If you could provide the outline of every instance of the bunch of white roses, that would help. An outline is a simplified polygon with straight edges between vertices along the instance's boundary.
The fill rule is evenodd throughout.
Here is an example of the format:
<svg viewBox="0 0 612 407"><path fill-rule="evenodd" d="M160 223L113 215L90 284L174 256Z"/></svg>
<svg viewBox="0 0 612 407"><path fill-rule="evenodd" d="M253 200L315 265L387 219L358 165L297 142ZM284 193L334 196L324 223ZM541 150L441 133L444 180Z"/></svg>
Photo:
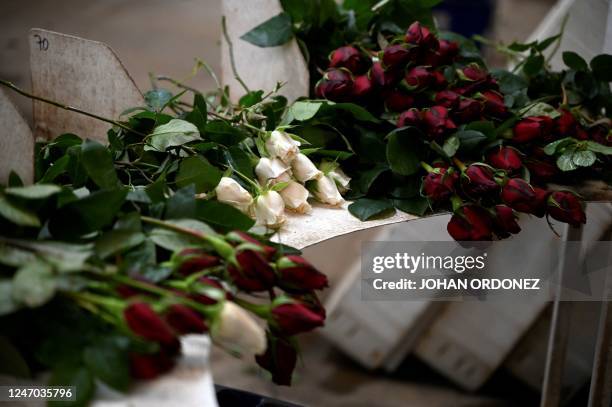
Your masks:
<svg viewBox="0 0 612 407"><path fill-rule="evenodd" d="M344 201L341 194L347 191L350 179L335 162L325 162L318 168L305 154L301 153L299 147L301 143L284 131L276 130L268 133L264 143L267 157L261 157L255 167L259 187L255 197L234 179L228 176L222 178L215 190L218 201L229 204L256 219L257 225L278 229L286 220L285 209L302 214L308 213L312 210L308 200L311 196L322 203L339 207Z"/></svg>

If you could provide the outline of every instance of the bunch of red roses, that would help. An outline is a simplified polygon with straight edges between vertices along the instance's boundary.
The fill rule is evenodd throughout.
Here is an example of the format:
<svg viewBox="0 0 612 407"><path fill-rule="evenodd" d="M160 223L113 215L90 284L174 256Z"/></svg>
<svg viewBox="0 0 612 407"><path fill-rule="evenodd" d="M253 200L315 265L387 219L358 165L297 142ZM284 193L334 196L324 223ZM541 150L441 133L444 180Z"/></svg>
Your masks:
<svg viewBox="0 0 612 407"><path fill-rule="evenodd" d="M315 87L316 96L338 102L358 103L377 113L384 104L384 118L394 117L397 128L413 127L424 144L443 145L460 130L472 123L485 121L499 128L505 127L494 143L489 143L478 151L478 159L474 160L474 152L466 159L455 154L422 157L422 166L427 172L422 179L421 194L429 199L431 205L451 207L454 213L447 229L455 240L491 240L494 236L505 238L520 231L514 212L522 212L541 217L548 215L557 220L576 226L586 221L582 200L574 193L567 191L548 191L544 186L559 174L556 163L542 150L546 144L567 137L610 145L609 127L606 123L584 128L569 110L560 106L554 114L529 116L530 109L520 113L509 111L497 81L485 67L461 58L459 43L438 38L424 26L415 21L402 38L397 38L380 51L368 51L356 46L344 46L331 52L329 67Z"/></svg>
<svg viewBox="0 0 612 407"><path fill-rule="evenodd" d="M271 372L274 383L289 386L297 358L295 336L324 325L325 311L314 292L328 286L327 278L302 257L297 255L285 255L278 249L262 242L243 232L232 232L223 237L215 236L211 242L215 250L211 251L210 247L191 247L178 251L166 265L172 269L172 278L156 284L140 277L137 284L122 282L114 288L125 303L122 309L123 321L136 337L155 345L153 353L131 352L130 359L132 376L143 379L151 379L170 369L180 351L179 335L210 332L213 339L232 349L234 343L242 344L242 352L254 354L258 365ZM248 316L242 309L249 311L267 322L267 333L258 333L257 326L249 321ZM245 294L254 294L264 292L269 294L270 303L262 303L261 298L254 304L244 299ZM258 335L265 346L258 345ZM250 349L244 349L245 342Z"/></svg>

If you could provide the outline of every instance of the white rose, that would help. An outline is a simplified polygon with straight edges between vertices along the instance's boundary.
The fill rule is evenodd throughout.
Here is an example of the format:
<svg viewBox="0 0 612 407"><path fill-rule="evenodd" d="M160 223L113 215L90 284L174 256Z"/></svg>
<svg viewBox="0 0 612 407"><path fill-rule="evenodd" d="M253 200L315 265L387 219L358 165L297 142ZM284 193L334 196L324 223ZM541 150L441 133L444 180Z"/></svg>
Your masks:
<svg viewBox="0 0 612 407"><path fill-rule="evenodd" d="M250 207L253 202L253 199L249 192L245 189L235 180L229 177L222 177L215 190L218 202L226 203L238 209L244 213L248 213Z"/></svg>
<svg viewBox="0 0 612 407"><path fill-rule="evenodd" d="M336 206L342 204L344 200L338 190L336 183L332 179L327 176L323 176L316 180L310 181L308 185L311 191L317 200L323 203Z"/></svg>
<svg viewBox="0 0 612 407"><path fill-rule="evenodd" d="M222 309L219 315L219 322L216 328L212 334L213 340L226 348L237 351L243 356L251 357L265 352L266 348L266 338L265 331L257 323L251 315L241 307L230 301L225 301Z"/></svg>
<svg viewBox="0 0 612 407"><path fill-rule="evenodd" d="M340 193L344 193L348 191L351 178L344 173L340 167L336 167L335 169L331 171L327 174L331 179L335 181Z"/></svg>
<svg viewBox="0 0 612 407"><path fill-rule="evenodd" d="M254 211L257 224L272 228L278 228L286 221L284 212L285 206L283 199L279 193L270 189L257 197L254 206Z"/></svg>
<svg viewBox="0 0 612 407"><path fill-rule="evenodd" d="M287 133L276 130L273 130L265 143L266 150L272 157L276 157L289 164L299 152L300 143L290 137Z"/></svg>
<svg viewBox="0 0 612 407"><path fill-rule="evenodd" d="M301 183L321 177L323 174L306 155L299 153L291 163L292 168L294 177Z"/></svg>
<svg viewBox="0 0 612 407"><path fill-rule="evenodd" d="M289 171L290 171L289 167L278 158L268 159L270 158L262 157L259 161L255 168L255 172L261 185L266 186L269 182L273 185L279 182L286 182L290 180Z"/></svg>
<svg viewBox="0 0 612 407"><path fill-rule="evenodd" d="M308 190L301 184L295 181L291 180L286 187L281 190L280 193L287 208L298 213L308 213L311 211L311 207L307 200L309 195Z"/></svg>

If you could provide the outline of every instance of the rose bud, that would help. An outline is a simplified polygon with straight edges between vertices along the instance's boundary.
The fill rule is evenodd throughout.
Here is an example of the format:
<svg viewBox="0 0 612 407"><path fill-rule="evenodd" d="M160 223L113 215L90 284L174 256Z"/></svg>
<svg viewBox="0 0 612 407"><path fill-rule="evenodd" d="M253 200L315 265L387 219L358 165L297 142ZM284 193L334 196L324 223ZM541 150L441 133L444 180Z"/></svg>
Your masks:
<svg viewBox="0 0 612 407"><path fill-rule="evenodd" d="M456 183L458 179L458 175L453 169L437 168L427 174L423 181L423 193L430 199L434 201L442 201L448 199L454 192Z"/></svg>
<svg viewBox="0 0 612 407"><path fill-rule="evenodd" d="M452 109L459 105L460 95L450 90L443 90L436 93L434 101L436 105L442 106L448 109Z"/></svg>
<svg viewBox="0 0 612 407"><path fill-rule="evenodd" d="M362 99L368 96L372 92L373 84L371 78L366 74L355 77L352 93L352 96L359 99Z"/></svg>
<svg viewBox="0 0 612 407"><path fill-rule="evenodd" d="M226 292L220 282L216 279L206 276L201 276L197 281L197 286L206 289L206 294L199 292L194 293L188 295L189 298L195 301L204 305L212 305L217 304L218 300L226 296L222 293ZM216 291L220 292L217 299Z"/></svg>
<svg viewBox="0 0 612 407"><path fill-rule="evenodd" d="M134 334L147 340L157 342L170 348L177 347L178 340L176 336L167 324L151 307L148 303L140 302L136 302L127 306L123 313L126 324Z"/></svg>
<svg viewBox="0 0 612 407"><path fill-rule="evenodd" d="M441 39L443 40L439 40L439 46L438 53L439 57L438 61L438 65L446 65L451 64L459 53L459 46L458 42Z"/></svg>
<svg viewBox="0 0 612 407"><path fill-rule="evenodd" d="M372 65L370 76L373 82L378 88L382 89L386 89L391 87L401 80L402 74L402 70L386 69L383 68L381 62L377 62Z"/></svg>
<svg viewBox="0 0 612 407"><path fill-rule="evenodd" d="M497 92L488 90L481 93L481 98L484 99L484 111L485 115L490 116L494 118L502 119L508 116L508 110L505 105L503 96Z"/></svg>
<svg viewBox="0 0 612 407"><path fill-rule="evenodd" d="M471 164L465 171L465 176L464 180L468 180L464 184L464 188L466 192L472 195L478 196L493 193L499 191L499 186L495 180L493 171L487 165Z"/></svg>
<svg viewBox="0 0 612 407"><path fill-rule="evenodd" d="M201 248L188 248L180 251L180 252L173 256L172 260L176 265L176 270L179 274L188 275L216 266L220 264L220 259L217 257L209 254Z"/></svg>
<svg viewBox="0 0 612 407"><path fill-rule="evenodd" d="M309 309L301 303L283 303L273 307L271 311L271 316L270 325L283 334L283 335L290 336L300 333L307 332L324 325L324 318Z"/></svg>
<svg viewBox="0 0 612 407"><path fill-rule="evenodd" d="M527 213L532 213L534 204L536 197L534 189L529 183L519 178L511 178L502 189L501 197L503 202L514 210Z"/></svg>
<svg viewBox="0 0 612 407"><path fill-rule="evenodd" d="M307 156L301 153L299 153L291 163L293 175L298 182L304 183L310 180L317 179L323 176L323 174Z"/></svg>
<svg viewBox="0 0 612 407"><path fill-rule="evenodd" d="M513 234L520 233L521 229L517 222L517 219L513 210L509 207L505 205L496 205L494 209L495 211L495 217L493 221L494 230L496 235L501 238L506 238Z"/></svg>
<svg viewBox="0 0 612 407"><path fill-rule="evenodd" d="M130 376L136 379L145 380L151 380L169 371L175 366L175 360L162 350L152 354L146 354L131 352L129 356Z"/></svg>
<svg viewBox="0 0 612 407"><path fill-rule="evenodd" d="M612 146L612 139L610 131L610 125L607 123L597 123L588 128L588 136L591 140L603 145L608 146Z"/></svg>
<svg viewBox="0 0 612 407"><path fill-rule="evenodd" d="M231 242L240 243L248 243L253 244L259 247L265 256L265 257L269 258L273 257L276 252L275 248L267 245L255 238L244 232L240 231L232 231L226 235L227 239Z"/></svg>
<svg viewBox="0 0 612 407"><path fill-rule="evenodd" d="M473 99L467 98L463 98L459 103L456 109L453 110L452 115L454 121L462 124L471 122L480 119L481 115L482 106L479 102Z"/></svg>
<svg viewBox="0 0 612 407"><path fill-rule="evenodd" d="M446 88L448 84L446 78L442 72L438 71L434 71L432 74L432 85L434 89L439 90Z"/></svg>
<svg viewBox="0 0 612 407"><path fill-rule="evenodd" d="M250 249L242 249L237 251L235 258L235 264L228 265L228 272L236 286L244 291L262 291L267 290L275 284L276 276L272 267L262 252Z"/></svg>
<svg viewBox="0 0 612 407"><path fill-rule="evenodd" d="M491 218L488 212L482 208L475 205L467 205L459 209L451 218L447 226L448 233L457 241L487 241L492 239L492 225Z"/></svg>
<svg viewBox="0 0 612 407"><path fill-rule="evenodd" d="M344 101L351 95L354 84L352 76L349 70L332 68L326 71L322 78L316 83L315 92L317 97L335 101Z"/></svg>
<svg viewBox="0 0 612 407"><path fill-rule="evenodd" d="M276 184L280 182L287 182L291 179L289 175L290 168L285 163L278 158L273 158L262 157L259 160L255 168L255 173L260 184L264 186Z"/></svg>
<svg viewBox="0 0 612 407"><path fill-rule="evenodd" d="M422 113L418 110L413 108L406 111L400 114L398 118L397 126L398 128L411 126L419 128L422 123Z"/></svg>
<svg viewBox="0 0 612 407"><path fill-rule="evenodd" d="M386 108L390 111L397 112L402 112L409 109L413 107L415 103L415 99L414 96L405 93L398 89L394 89L387 92L385 99L385 104Z"/></svg>
<svg viewBox="0 0 612 407"><path fill-rule="evenodd" d="M255 199L254 208L256 223L271 228L278 228L286 221L285 212L284 214L285 205L282 197L277 191L269 190L264 192Z"/></svg>
<svg viewBox="0 0 612 407"><path fill-rule="evenodd" d="M355 74L361 73L365 65L364 59L358 49L352 46L343 46L331 52L329 59L330 61L329 68L345 68Z"/></svg>
<svg viewBox="0 0 612 407"><path fill-rule="evenodd" d="M460 72L461 79L476 82L480 82L489 80L489 75L488 71L480 67L478 64L473 63L463 68Z"/></svg>
<svg viewBox="0 0 612 407"><path fill-rule="evenodd" d="M309 181L306 186L319 202L334 206L340 206L344 201L334 180L327 176L323 176L315 180Z"/></svg>
<svg viewBox="0 0 612 407"><path fill-rule="evenodd" d="M416 45L426 49L430 49L437 50L439 46L439 43L435 36L431 33L429 29L423 26L419 22L415 22L410 25L405 36L405 41L409 44Z"/></svg>
<svg viewBox="0 0 612 407"><path fill-rule="evenodd" d="M342 169L336 164L334 168L327 172L327 176L332 179L335 183L340 193L344 193L348 191L351 179L348 175L346 175Z"/></svg>
<svg viewBox="0 0 612 407"><path fill-rule="evenodd" d="M570 111L561 108L560 112L560 116L554 120L554 132L557 136L562 137L574 137L577 135L579 126L578 122Z"/></svg>
<svg viewBox="0 0 612 407"><path fill-rule="evenodd" d="M301 256L293 255L288 255L281 258L277 261L277 268L279 272L279 286L285 290L293 292L320 290L328 286L327 276L319 271Z"/></svg>
<svg viewBox="0 0 612 407"><path fill-rule="evenodd" d="M543 139L550 134L552 127L552 119L547 116L536 116L532 117L527 117L519 121L515 126L513 132L513 141L520 143L524 143L539 139Z"/></svg>
<svg viewBox="0 0 612 407"><path fill-rule="evenodd" d="M408 71L405 77L405 80L409 87L414 90L420 90L425 88L431 84L434 79L432 73L423 67L414 67Z"/></svg>
<svg viewBox="0 0 612 407"><path fill-rule="evenodd" d="M544 183L552 180L559 172L558 168L555 163L551 163L546 161L533 159L529 159L525 161L525 165L528 169L532 178L539 183Z"/></svg>
<svg viewBox="0 0 612 407"><path fill-rule="evenodd" d="M232 206L244 213L248 213L250 207L253 202L253 199L249 192L242 187L237 181L229 177L222 177L219 183L215 189L216 196L218 201Z"/></svg>
<svg viewBox="0 0 612 407"><path fill-rule="evenodd" d="M441 106L434 106L423 113L423 122L427 130L427 132L431 138L439 138L450 130L456 129L455 124L448 118L448 110Z"/></svg>
<svg viewBox="0 0 612 407"><path fill-rule="evenodd" d="M255 359L258 365L271 373L273 382L278 385L283 385L290 386L293 372L297 361L297 353L295 348L288 338L277 337L273 337L269 334L267 348L265 353L261 355L256 355Z"/></svg>
<svg viewBox="0 0 612 407"><path fill-rule="evenodd" d="M298 301L307 308L324 319L326 318L326 310L317 296L313 290L312 292L301 294L293 294L292 297L293 299Z"/></svg>
<svg viewBox="0 0 612 407"><path fill-rule="evenodd" d="M546 210L548 198L550 192L544 189L536 187L533 187L535 198L531 210L531 214L541 218L546 214Z"/></svg>
<svg viewBox="0 0 612 407"><path fill-rule="evenodd" d="M397 44L395 45L391 45L385 48L383 52L382 60L384 68L393 69L403 69L410 60L411 58L411 53L407 46L403 44Z"/></svg>
<svg viewBox="0 0 612 407"><path fill-rule="evenodd" d="M212 332L213 341L220 344L229 349L237 350L243 356L253 356L263 354L266 350L266 336L264 331L250 315L249 313L231 301L225 301L219 316L218 326Z"/></svg>
<svg viewBox="0 0 612 407"><path fill-rule="evenodd" d="M209 330L202 317L195 311L187 306L180 304L172 304L167 309L164 316L167 323L178 333L184 335L194 333L203 333Z"/></svg>
<svg viewBox="0 0 612 407"><path fill-rule="evenodd" d="M509 173L514 173L522 168L522 161L520 155L516 149L509 147L501 146L494 148L488 153L487 157L488 161L493 167L505 170Z"/></svg>
<svg viewBox="0 0 612 407"><path fill-rule="evenodd" d="M550 194L548 201L547 211L550 216L559 221L570 224L572 226L577 227L586 222L586 215L585 215L583 203L578 196L571 192L567 191L555 191Z"/></svg>
<svg viewBox="0 0 612 407"><path fill-rule="evenodd" d="M301 184L295 181L291 180L286 187L279 192L285 204L285 207L290 210L302 214L309 213L312 209L307 200L309 196L309 191Z"/></svg>
<svg viewBox="0 0 612 407"><path fill-rule="evenodd" d="M285 163L288 164L292 161L299 152L300 141L295 140L287 133L274 129L270 134L265 143L265 147L270 156L278 158Z"/></svg>

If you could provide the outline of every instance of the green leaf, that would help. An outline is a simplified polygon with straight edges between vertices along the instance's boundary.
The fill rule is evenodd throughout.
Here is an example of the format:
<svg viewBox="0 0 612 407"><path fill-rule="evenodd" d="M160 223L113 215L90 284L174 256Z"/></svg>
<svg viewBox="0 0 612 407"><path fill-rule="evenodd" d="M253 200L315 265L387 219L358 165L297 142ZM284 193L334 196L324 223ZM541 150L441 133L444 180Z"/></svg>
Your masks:
<svg viewBox="0 0 612 407"><path fill-rule="evenodd" d="M62 190L60 186L49 184L36 184L27 186L6 188L4 191L6 194L26 199L43 199L55 194Z"/></svg>
<svg viewBox="0 0 612 407"><path fill-rule="evenodd" d="M460 146L460 138L455 135L454 135L450 137L443 143L442 149L446 155L449 158L454 156L458 150Z"/></svg>
<svg viewBox="0 0 612 407"><path fill-rule="evenodd" d="M523 66L523 72L528 76L534 76L540 72L543 68L545 63L545 58L541 55L530 55Z"/></svg>
<svg viewBox="0 0 612 407"><path fill-rule="evenodd" d="M13 284L12 280L6 279L0 279L0 316L6 315L14 312L20 308L18 302L13 299Z"/></svg>
<svg viewBox="0 0 612 407"><path fill-rule="evenodd" d="M429 203L427 199L419 196L420 197L416 197L408 199L396 199L392 200L393 204L398 210L417 216L423 216L429 207Z"/></svg>
<svg viewBox="0 0 612 407"><path fill-rule="evenodd" d="M251 30L240 37L243 40L260 47L272 47L284 44L290 40L293 36L291 18L287 13L283 12L269 19Z"/></svg>
<svg viewBox="0 0 612 407"><path fill-rule="evenodd" d="M591 141L587 141L586 143L587 147L590 151L607 155L612 155L612 147L609 146L605 146L596 142Z"/></svg>
<svg viewBox="0 0 612 407"><path fill-rule="evenodd" d="M351 214L362 221L366 221L375 218L390 216L395 212L393 205L389 200L381 199L360 198L348 206L348 209Z"/></svg>
<svg viewBox="0 0 612 407"><path fill-rule="evenodd" d="M204 158L200 156L192 156L182 160L176 180L176 183L178 187L182 188L191 184L194 184L196 193L208 192L217 186L223 174L221 171L212 165Z"/></svg>
<svg viewBox="0 0 612 407"><path fill-rule="evenodd" d="M86 406L94 394L95 386L93 374L84 366L64 365L60 365L54 369L54 370L49 381L49 386L67 386L74 387L76 400L70 405L75 406ZM51 401L47 403L50 407L57 406L65 406L66 402Z"/></svg>
<svg viewBox="0 0 612 407"><path fill-rule="evenodd" d="M252 91L246 94L239 99L239 105L242 107L247 108L252 106L262 101L263 91L264 90L258 90L256 91Z"/></svg>
<svg viewBox="0 0 612 407"><path fill-rule="evenodd" d="M589 167L595 163L596 157L595 153L589 150L580 150L582 151L577 151L573 153L572 159L573 163L577 166L584 167Z"/></svg>
<svg viewBox="0 0 612 407"><path fill-rule="evenodd" d="M488 140L487 136L480 131L472 130L463 130L454 134L459 139L460 143L460 150L464 152L472 152L484 142Z"/></svg>
<svg viewBox="0 0 612 407"><path fill-rule="evenodd" d="M352 103L334 103L328 102L326 108L337 109L346 111L350 113L356 119L362 121L376 123L381 122L375 117L366 109L356 104Z"/></svg>
<svg viewBox="0 0 612 407"><path fill-rule="evenodd" d="M0 264L2 264L13 267L20 267L34 260L35 260L36 256L31 252L18 247L15 247L11 245L5 244L0 243Z"/></svg>
<svg viewBox="0 0 612 407"><path fill-rule="evenodd" d="M23 208L12 202L4 195L0 193L0 216L17 225L22 226L40 227L40 221L36 214L28 210Z"/></svg>
<svg viewBox="0 0 612 407"><path fill-rule="evenodd" d="M159 112L173 97L172 93L167 90L163 89L154 89L145 93L144 96L145 101L148 107L152 108L151 109Z"/></svg>
<svg viewBox="0 0 612 407"><path fill-rule="evenodd" d="M152 241L157 245L165 249L172 251L182 250L187 247L199 245L200 247L203 243L203 240L196 237L159 227L152 230L149 235ZM168 223L205 234L213 234L215 233L209 226L202 222L191 219L178 219L176 220L167 220Z"/></svg>
<svg viewBox="0 0 612 407"><path fill-rule="evenodd" d="M560 139L552 142L546 145L543 150L547 155L553 155L560 151L565 147L570 145L574 145L578 142L575 138L567 137L566 138Z"/></svg>
<svg viewBox="0 0 612 407"><path fill-rule="evenodd" d="M254 178L253 169L253 165L250 156L243 150L238 146L232 146L225 150L224 151L224 157L229 167L238 172L250 178Z"/></svg>
<svg viewBox="0 0 612 407"><path fill-rule="evenodd" d="M565 51L562 55L563 60L567 67L574 70L579 71L585 71L588 69L588 65L586 61L580 56L576 53L571 51Z"/></svg>
<svg viewBox="0 0 612 407"><path fill-rule="evenodd" d="M576 169L577 165L574 163L573 158L574 150L572 149L567 149L569 150L564 153L558 157L557 162L556 162L559 169L563 171L571 171Z"/></svg>
<svg viewBox="0 0 612 407"><path fill-rule="evenodd" d="M6 336L0 336L0 373L14 377L29 378L31 375L30 369L20 352ZM0 297L0 315L2 315L1 305L3 300Z"/></svg>
<svg viewBox="0 0 612 407"><path fill-rule="evenodd" d="M130 380L127 347L128 341L124 338L104 338L98 341L92 346L87 347L83 352L83 359L86 366L95 376L108 385L113 388L120 391L126 391L131 381Z"/></svg>
<svg viewBox="0 0 612 407"><path fill-rule="evenodd" d="M187 121L179 119L171 119L168 123L156 127L148 138L147 143L144 149L147 151L153 150L162 152L171 147L179 146L197 140L201 140L198 128L193 124Z"/></svg>
<svg viewBox="0 0 612 407"><path fill-rule="evenodd" d="M254 224L254 220L237 209L229 205L213 200L198 200L196 204L196 218L215 226L230 230L241 230L245 231L251 228Z"/></svg>
<svg viewBox="0 0 612 407"><path fill-rule="evenodd" d="M95 241L95 250L99 257L103 259L115 254L122 252L139 245L144 241L145 237L140 231L122 230L112 230L105 233Z"/></svg>
<svg viewBox="0 0 612 407"><path fill-rule="evenodd" d="M35 261L24 266L17 271L13 278L12 293L12 297L16 302L27 305L29 307L36 307L42 305L50 300L54 296L57 283L55 277L52 272L51 266L43 262Z"/></svg>
<svg viewBox="0 0 612 407"><path fill-rule="evenodd" d="M82 163L88 175L96 185L103 189L108 189L116 187L119 183L112 158L109 150L97 141L90 140L86 140L81 144Z"/></svg>
<svg viewBox="0 0 612 407"><path fill-rule="evenodd" d="M229 123L223 120L214 120L207 123L206 128L206 137L215 142L227 146L232 146L238 144L248 136L244 131L239 128L233 126Z"/></svg>
<svg viewBox="0 0 612 407"><path fill-rule="evenodd" d="M310 119L314 117L317 113L323 104L323 102L303 101L296 101L289 109L289 113L293 119L300 121L305 121Z"/></svg>
<svg viewBox="0 0 612 407"><path fill-rule="evenodd" d="M388 140L386 150L386 156L390 167L393 172L402 175L411 175L417 172L420 167L420 161L418 153L418 149L419 131L412 127L407 127L394 130L387 136Z"/></svg>
<svg viewBox="0 0 612 407"><path fill-rule="evenodd" d="M547 116L554 119L560 116L560 113L552 106L546 103L539 102L534 104L527 109L523 115L523 117L536 116Z"/></svg>
<svg viewBox="0 0 612 407"><path fill-rule="evenodd" d="M608 82L612 81L612 55L606 54L602 54L597 56L592 59L590 65L592 70L594 74L599 80L603 81Z"/></svg>
<svg viewBox="0 0 612 407"><path fill-rule="evenodd" d="M383 164L377 164L376 166L366 171L363 171L359 173L355 183L361 193L367 193L379 176L388 171L389 171L389 167Z"/></svg>

